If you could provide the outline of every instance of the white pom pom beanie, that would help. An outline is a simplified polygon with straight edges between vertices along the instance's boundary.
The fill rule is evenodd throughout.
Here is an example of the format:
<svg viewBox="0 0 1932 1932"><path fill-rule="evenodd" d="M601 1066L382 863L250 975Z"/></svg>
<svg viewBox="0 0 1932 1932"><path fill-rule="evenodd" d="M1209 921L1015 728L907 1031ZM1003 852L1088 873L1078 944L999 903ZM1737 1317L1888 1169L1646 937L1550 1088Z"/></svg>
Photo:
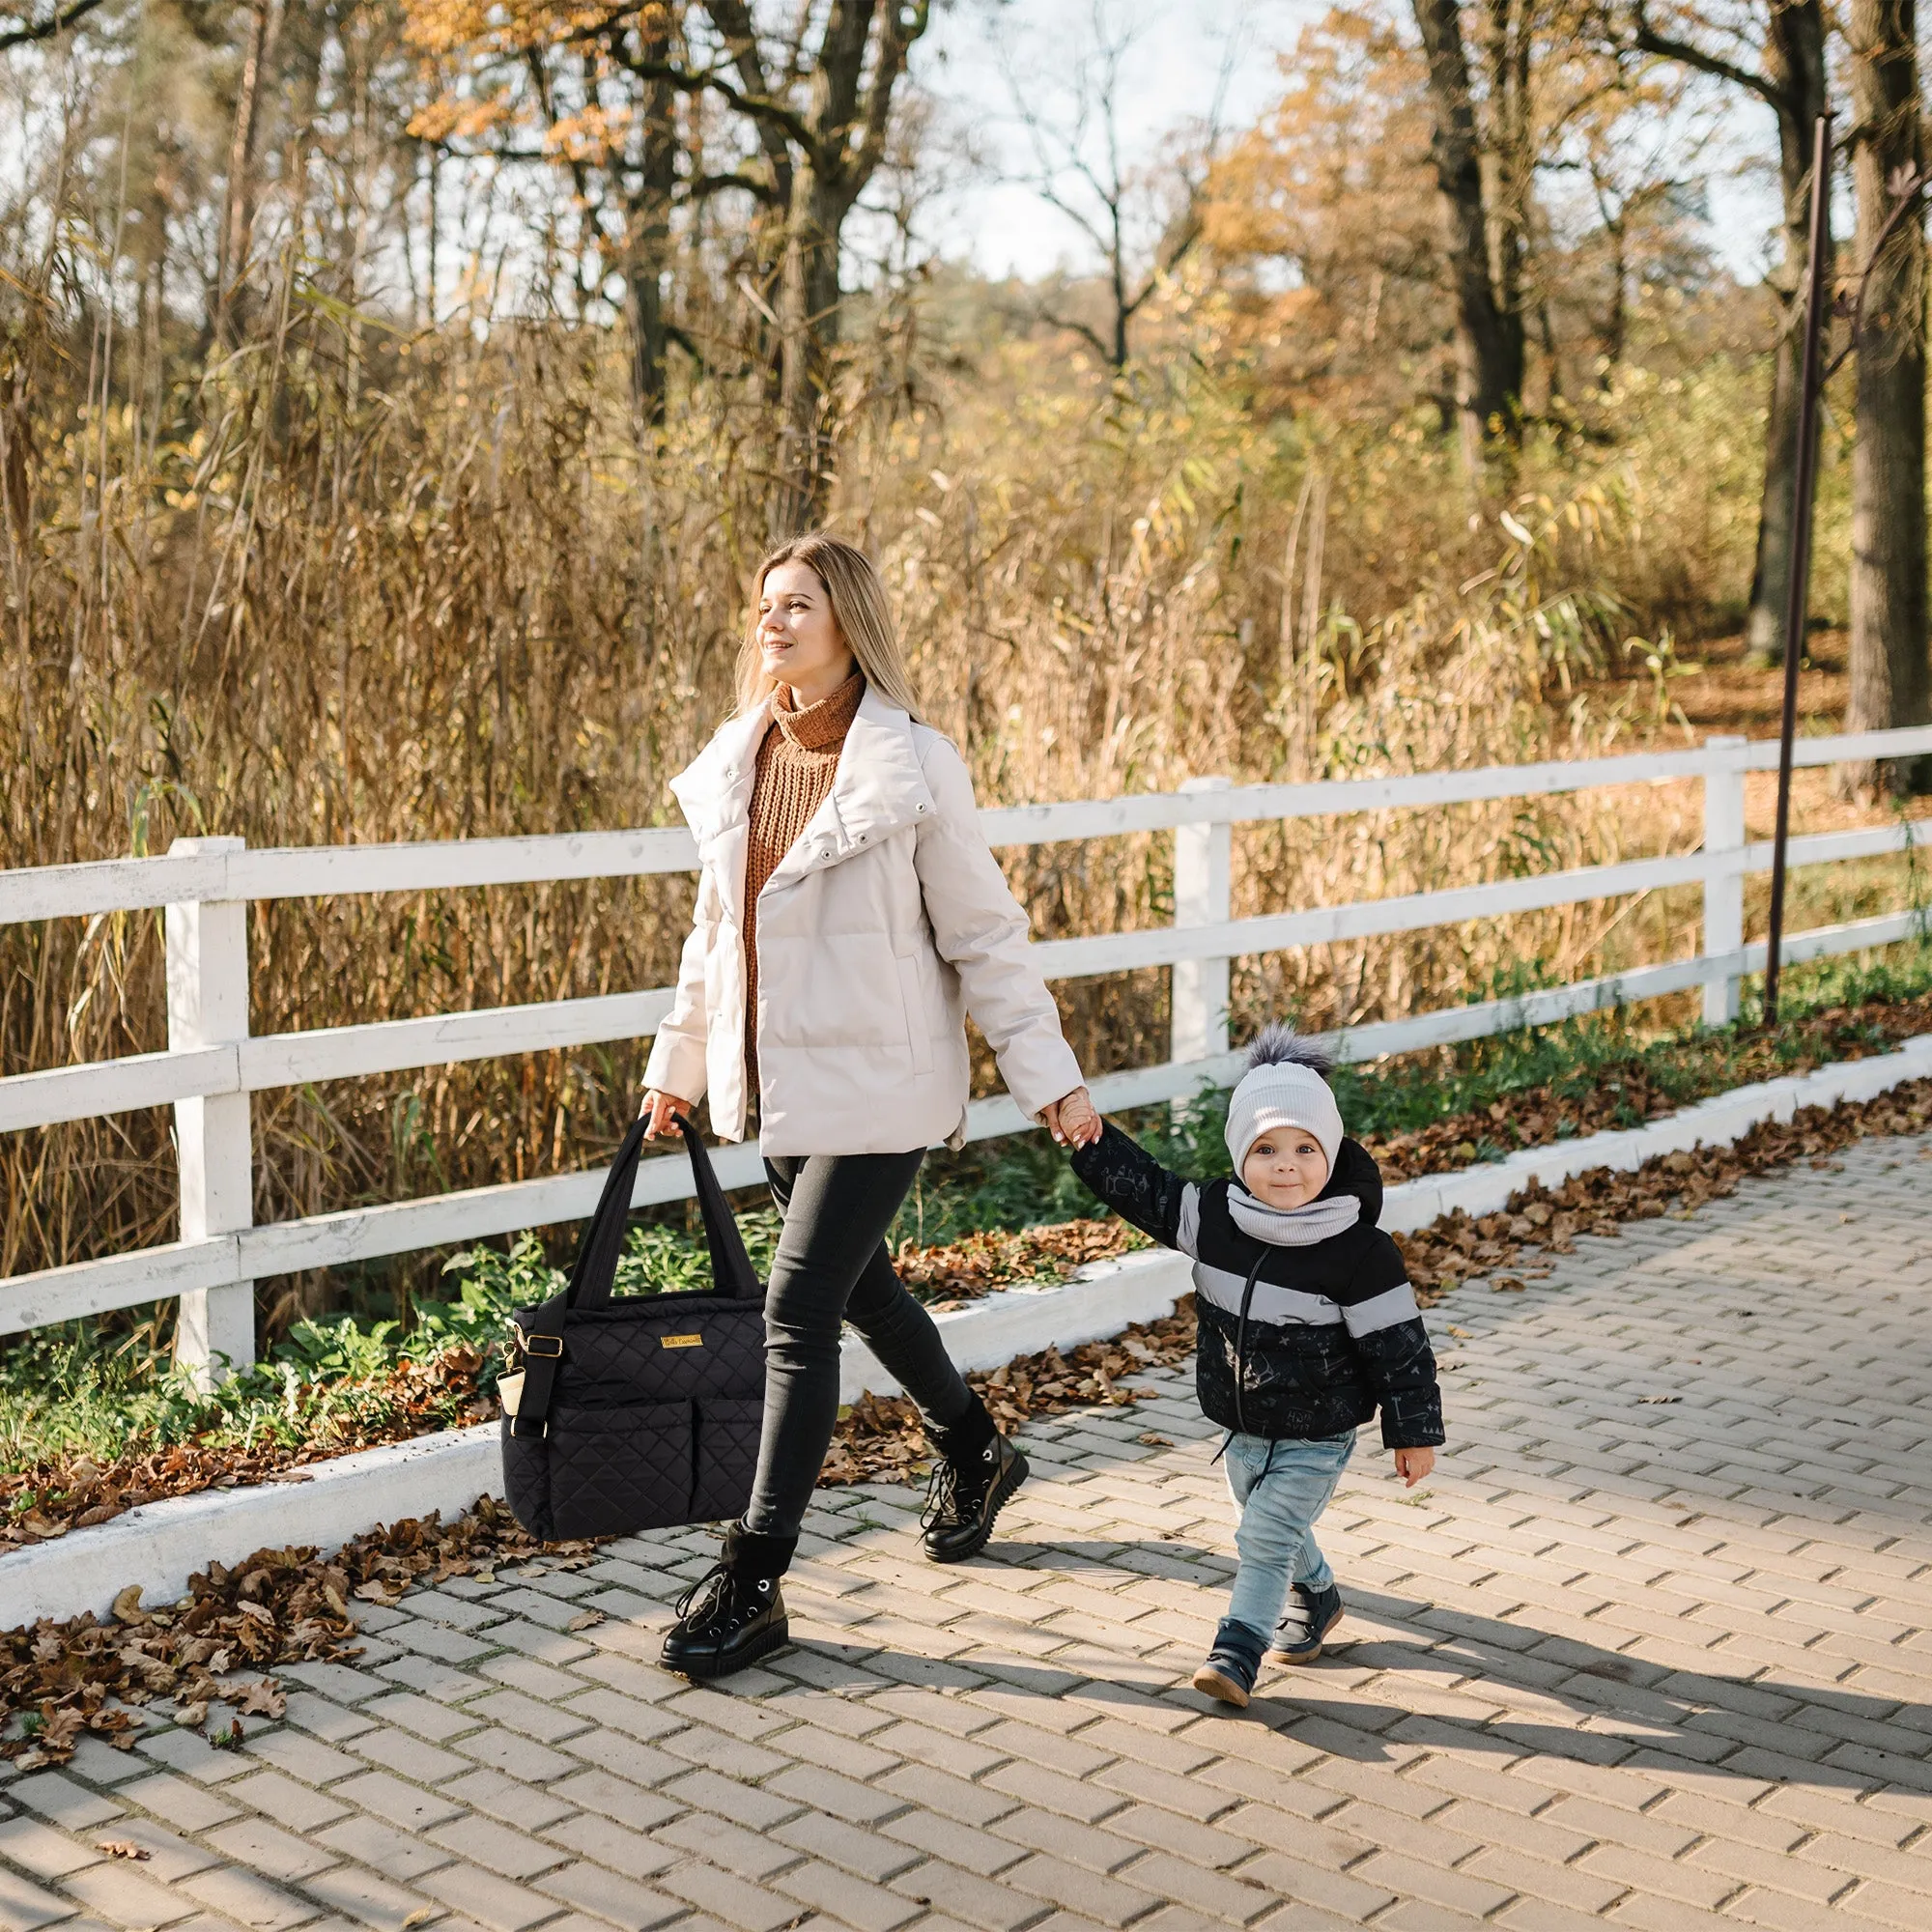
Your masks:
<svg viewBox="0 0 1932 1932"><path fill-rule="evenodd" d="M1264 1132L1296 1127L1307 1132L1320 1144L1332 1178L1345 1131L1337 1102L1324 1077L1309 1065L1290 1062L1258 1065L1243 1076L1231 1096L1225 1138L1237 1180L1248 1152Z"/></svg>

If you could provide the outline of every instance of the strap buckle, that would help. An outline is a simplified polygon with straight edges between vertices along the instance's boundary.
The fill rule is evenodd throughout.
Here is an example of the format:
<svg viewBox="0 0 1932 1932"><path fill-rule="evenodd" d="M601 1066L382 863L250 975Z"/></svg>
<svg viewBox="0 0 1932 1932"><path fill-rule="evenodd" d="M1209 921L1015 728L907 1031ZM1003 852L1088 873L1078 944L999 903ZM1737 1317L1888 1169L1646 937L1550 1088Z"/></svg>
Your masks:
<svg viewBox="0 0 1932 1932"><path fill-rule="evenodd" d="M560 1358L564 1352L562 1338L554 1335L538 1334L523 1338L523 1347L527 1355L539 1358Z"/></svg>
<svg viewBox="0 0 1932 1932"><path fill-rule="evenodd" d="M520 1439L530 1437L542 1438L548 1435L548 1419L519 1416L510 1417L509 1435L513 1437Z"/></svg>

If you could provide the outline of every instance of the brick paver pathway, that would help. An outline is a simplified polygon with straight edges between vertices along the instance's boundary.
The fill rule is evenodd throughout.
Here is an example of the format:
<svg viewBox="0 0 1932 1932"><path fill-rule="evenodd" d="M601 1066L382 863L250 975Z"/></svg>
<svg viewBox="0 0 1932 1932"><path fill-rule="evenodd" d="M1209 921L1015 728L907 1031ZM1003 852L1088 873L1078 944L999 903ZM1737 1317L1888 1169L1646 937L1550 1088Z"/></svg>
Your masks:
<svg viewBox="0 0 1932 1932"><path fill-rule="evenodd" d="M1351 1607L1341 1646L1313 1669L1272 1672L1246 1717L1216 1715L1184 1685L1221 1605L1232 1532L1212 1440L1177 1376L1138 1407L1057 1419L1028 1432L1036 1471L986 1560L944 1571L917 1558L912 1491L831 1492L788 1589L800 1647L723 1690L686 1688L650 1665L669 1597L707 1561L707 1537L639 1538L579 1573L536 1568L415 1593L373 1620L360 1665L300 1667L284 1724L257 1724L240 1753L157 1727L130 1757L90 1741L71 1767L0 1782L0 1928L115 1928L637 1932L659 1926L771 1932L814 1918L865 1932L1082 1928L1571 1926L1932 1928L1932 1142L1886 1141L1757 1183L1699 1213L1592 1241L1520 1294L1467 1287L1435 1312L1455 1447L1424 1492L1405 1494L1366 1440L1324 1530Z"/></svg>

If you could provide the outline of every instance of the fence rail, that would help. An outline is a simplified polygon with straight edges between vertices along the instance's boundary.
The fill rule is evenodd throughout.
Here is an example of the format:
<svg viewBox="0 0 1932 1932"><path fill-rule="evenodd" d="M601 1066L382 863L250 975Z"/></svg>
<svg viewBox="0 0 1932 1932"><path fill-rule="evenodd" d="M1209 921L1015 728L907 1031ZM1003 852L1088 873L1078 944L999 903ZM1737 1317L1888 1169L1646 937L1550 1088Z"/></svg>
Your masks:
<svg viewBox="0 0 1932 1932"><path fill-rule="evenodd" d="M1776 768L1776 743L1716 736L1695 750L1355 781L1249 785L1204 778L1168 794L985 810L980 822L994 845L1029 845L1155 831L1175 832L1175 923L1167 927L1037 943L1035 955L1049 980L1159 967L1174 971L1169 1061L1094 1081L1097 1103L1114 1109L1167 1100L1236 1076L1227 1014L1231 961L1245 955L1410 931L1693 884L1703 888L1702 946L1695 956L1551 989L1351 1029L1334 1042L1349 1061L1459 1041L1700 987L1710 1022L1735 1017L1742 978L1763 969L1765 947L1743 943L1744 879L1771 867L1771 845L1745 839L1746 775ZM173 1295L183 1298L180 1351L207 1378L252 1358L253 1282L267 1276L372 1259L586 1217L603 1181L597 1170L253 1226L250 1094L276 1088L645 1037L670 1008L667 988L265 1036L249 1035L245 905L252 900L465 889L691 871L697 859L688 831L668 829L381 846L251 849L236 838L179 839L166 856L0 872L0 923L161 909L165 918L169 1031L168 1050L0 1078L0 1132L165 1105L175 1107L181 1195L180 1241L0 1280L0 1335ZM1688 781L1704 785L1704 839L1693 852L1239 920L1231 917L1233 825ZM1838 863L1932 845L1932 818L1793 839L1793 867ZM1890 944L1923 929L1911 911L1787 935L1786 958L1800 961ZM1800 765L1932 753L1932 727L1800 741ZM634 1199L641 1206L690 1194L689 1161L677 1155L644 1163ZM1030 1125L1004 1095L969 1108L969 1138L1018 1131ZM754 1148L724 1149L717 1163L726 1186L752 1184L760 1175Z"/></svg>

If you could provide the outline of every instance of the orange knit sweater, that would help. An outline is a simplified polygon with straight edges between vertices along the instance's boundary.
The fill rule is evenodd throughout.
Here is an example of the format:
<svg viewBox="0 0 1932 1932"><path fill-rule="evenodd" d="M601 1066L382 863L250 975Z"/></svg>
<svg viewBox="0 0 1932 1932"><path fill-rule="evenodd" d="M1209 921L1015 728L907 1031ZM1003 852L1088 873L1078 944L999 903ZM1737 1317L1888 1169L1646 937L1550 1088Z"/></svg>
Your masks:
<svg viewBox="0 0 1932 1932"><path fill-rule="evenodd" d="M841 746L866 688L864 675L856 670L840 687L817 702L796 709L793 690L781 683L773 693L772 725L759 746L750 810L745 889L744 939L747 991L746 1023L747 1093L754 1103L757 1097L756 1015L757 989L756 911L758 894L830 792Z"/></svg>

